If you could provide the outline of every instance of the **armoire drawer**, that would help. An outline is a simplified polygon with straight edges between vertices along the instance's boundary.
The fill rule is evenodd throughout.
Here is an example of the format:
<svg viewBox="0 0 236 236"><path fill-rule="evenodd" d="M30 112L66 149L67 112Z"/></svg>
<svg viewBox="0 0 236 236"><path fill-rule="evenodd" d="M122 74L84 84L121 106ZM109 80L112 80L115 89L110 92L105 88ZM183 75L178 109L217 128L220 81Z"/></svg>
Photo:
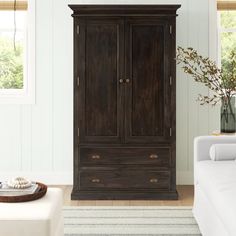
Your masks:
<svg viewBox="0 0 236 236"><path fill-rule="evenodd" d="M93 170L89 171L80 171L79 175L80 177L80 190L93 189L136 189L140 188L145 189L149 189L168 190L170 182L170 171L162 171L140 170L127 170L123 171L118 170L110 171L101 171Z"/></svg>
<svg viewBox="0 0 236 236"><path fill-rule="evenodd" d="M112 148L80 148L80 164L94 164L98 165L111 164L130 164L134 165L143 164L154 165L158 167L169 167L171 162L171 155L170 148L144 148L132 147Z"/></svg>

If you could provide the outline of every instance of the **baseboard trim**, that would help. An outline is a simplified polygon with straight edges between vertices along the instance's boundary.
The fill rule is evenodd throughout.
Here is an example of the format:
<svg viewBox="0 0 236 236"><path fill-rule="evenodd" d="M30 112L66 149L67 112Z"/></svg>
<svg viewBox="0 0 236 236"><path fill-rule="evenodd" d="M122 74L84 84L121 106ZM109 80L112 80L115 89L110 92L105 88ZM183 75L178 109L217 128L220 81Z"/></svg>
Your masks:
<svg viewBox="0 0 236 236"><path fill-rule="evenodd" d="M0 172L0 181L5 181L14 177L18 176L22 176L28 178L33 181L36 181L44 183L48 185L72 185L73 181L73 172L29 172L20 171L16 171L14 172Z"/></svg>

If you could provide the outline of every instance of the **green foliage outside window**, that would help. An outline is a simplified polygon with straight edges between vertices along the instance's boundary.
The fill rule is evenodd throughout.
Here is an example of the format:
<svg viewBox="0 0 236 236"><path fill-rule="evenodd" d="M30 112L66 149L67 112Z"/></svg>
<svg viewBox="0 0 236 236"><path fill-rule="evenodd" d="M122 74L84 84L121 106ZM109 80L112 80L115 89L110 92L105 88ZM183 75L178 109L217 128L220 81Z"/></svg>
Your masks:
<svg viewBox="0 0 236 236"><path fill-rule="evenodd" d="M232 71L231 65L233 65L229 62L231 61L233 56L232 54L236 54L236 11L222 11L220 16L221 22L221 27L230 31L234 28L235 32L222 32L221 35L221 60L222 70L226 72L228 71L228 72Z"/></svg>
<svg viewBox="0 0 236 236"><path fill-rule="evenodd" d="M16 51L14 50L13 41L10 39L5 37L1 37L0 40L0 89L22 89L23 87L23 55L22 57L23 52L23 48L21 43L17 42L16 45Z"/></svg>

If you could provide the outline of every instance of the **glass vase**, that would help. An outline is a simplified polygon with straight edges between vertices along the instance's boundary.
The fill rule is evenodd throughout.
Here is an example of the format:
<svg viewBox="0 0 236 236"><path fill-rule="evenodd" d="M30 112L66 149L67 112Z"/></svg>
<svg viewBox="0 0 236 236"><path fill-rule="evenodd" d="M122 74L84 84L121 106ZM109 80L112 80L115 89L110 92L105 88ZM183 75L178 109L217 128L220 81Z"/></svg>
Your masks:
<svg viewBox="0 0 236 236"><path fill-rule="evenodd" d="M236 131L236 112L235 101L235 97L232 97L230 100L226 99L222 99L221 112L221 133L235 133Z"/></svg>

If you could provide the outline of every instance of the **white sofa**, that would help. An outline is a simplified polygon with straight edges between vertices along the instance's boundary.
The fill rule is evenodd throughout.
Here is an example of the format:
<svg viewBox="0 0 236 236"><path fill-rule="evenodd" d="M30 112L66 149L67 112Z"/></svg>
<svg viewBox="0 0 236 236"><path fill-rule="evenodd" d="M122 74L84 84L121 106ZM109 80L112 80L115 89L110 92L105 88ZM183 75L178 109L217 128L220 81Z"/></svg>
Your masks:
<svg viewBox="0 0 236 236"><path fill-rule="evenodd" d="M203 236L236 236L236 161L211 161L209 154L209 150L212 144L223 143L236 143L236 136L203 136L195 139L194 144L194 179L195 185L194 202L193 213L198 223L201 232Z"/></svg>

